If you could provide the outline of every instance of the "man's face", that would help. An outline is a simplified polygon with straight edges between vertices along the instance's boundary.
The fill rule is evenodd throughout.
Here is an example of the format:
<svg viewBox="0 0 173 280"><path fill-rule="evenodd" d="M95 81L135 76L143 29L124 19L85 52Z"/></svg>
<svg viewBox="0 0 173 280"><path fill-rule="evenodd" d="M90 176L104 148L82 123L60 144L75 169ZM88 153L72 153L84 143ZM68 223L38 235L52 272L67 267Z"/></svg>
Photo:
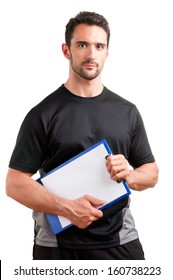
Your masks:
<svg viewBox="0 0 173 280"><path fill-rule="evenodd" d="M71 69L74 73L87 80L91 80L96 78L101 72L104 66L104 64L108 54L107 41L107 34L102 28L95 25L91 26L84 24L79 24L75 29L71 40L70 53Z"/></svg>

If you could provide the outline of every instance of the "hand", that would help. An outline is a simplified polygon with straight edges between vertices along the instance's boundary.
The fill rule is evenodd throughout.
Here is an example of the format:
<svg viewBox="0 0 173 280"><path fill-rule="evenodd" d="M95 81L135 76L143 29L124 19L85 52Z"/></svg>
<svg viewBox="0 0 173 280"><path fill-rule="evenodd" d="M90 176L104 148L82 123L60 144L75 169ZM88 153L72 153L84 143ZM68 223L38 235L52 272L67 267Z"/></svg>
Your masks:
<svg viewBox="0 0 173 280"><path fill-rule="evenodd" d="M68 200L65 207L66 207L66 212L65 216L75 225L80 228L84 229L88 226L94 221L95 221L101 217L103 216L103 215L102 211L97 209L96 207L103 206L101 205L105 204L105 201L95 198L89 195L85 195L75 200Z"/></svg>
<svg viewBox="0 0 173 280"><path fill-rule="evenodd" d="M122 154L117 154L119 155L111 155L107 157L106 164L107 169L110 174L111 179L115 181L120 181L118 180L126 179L126 178L129 174L130 173L129 169L129 165L127 160L126 159Z"/></svg>

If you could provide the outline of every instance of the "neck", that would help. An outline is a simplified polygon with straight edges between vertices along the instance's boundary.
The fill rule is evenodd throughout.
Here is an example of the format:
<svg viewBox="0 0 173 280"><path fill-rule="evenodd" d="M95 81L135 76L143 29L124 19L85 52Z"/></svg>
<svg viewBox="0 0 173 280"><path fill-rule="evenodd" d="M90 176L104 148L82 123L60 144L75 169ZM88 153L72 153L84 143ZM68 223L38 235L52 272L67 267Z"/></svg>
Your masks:
<svg viewBox="0 0 173 280"><path fill-rule="evenodd" d="M100 80L99 78L99 81L96 77L96 79L90 81L82 79L84 80L80 81L75 81L71 79L68 79L66 83L64 85L69 91L76 95L83 97L94 97L100 94L103 90L103 86Z"/></svg>

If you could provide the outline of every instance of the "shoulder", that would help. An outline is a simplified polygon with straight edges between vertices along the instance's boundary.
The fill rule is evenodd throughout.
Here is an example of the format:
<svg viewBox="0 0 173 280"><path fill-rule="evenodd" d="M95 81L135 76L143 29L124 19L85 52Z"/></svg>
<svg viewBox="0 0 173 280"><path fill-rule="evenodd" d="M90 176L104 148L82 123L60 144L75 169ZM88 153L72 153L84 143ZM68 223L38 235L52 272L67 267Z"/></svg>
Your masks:
<svg viewBox="0 0 173 280"><path fill-rule="evenodd" d="M53 92L48 95L31 109L28 113L30 115L36 116L40 118L45 117L53 116L57 110L59 110L64 105L66 98L66 93L65 89L63 85L60 86L60 87Z"/></svg>
<svg viewBox="0 0 173 280"><path fill-rule="evenodd" d="M108 99L110 99L112 101L117 102L130 107L136 107L136 105L130 101L124 98L120 95L112 91L105 87L106 94Z"/></svg>
<svg viewBox="0 0 173 280"><path fill-rule="evenodd" d="M52 119L54 115L56 115L57 110L63 106L63 96L64 94L63 87L64 89L63 85L56 90L50 94L48 95L41 101L29 110L26 115L24 119L22 124L32 124L32 126L40 124L44 124L44 125Z"/></svg>
<svg viewBox="0 0 173 280"><path fill-rule="evenodd" d="M129 114L136 115L140 114L138 109L136 105L137 104L135 104L119 95L116 93L110 90L105 87L105 95L107 100L112 106L114 108L119 112L124 113L122 112Z"/></svg>
<svg viewBox="0 0 173 280"><path fill-rule="evenodd" d="M58 102L63 99L62 98L64 94L65 90L63 89L65 89L63 85L60 86L60 87L50 94L46 96L43 100L36 105L33 109L37 111L40 110L44 110L44 108L52 107L56 106L57 102Z"/></svg>

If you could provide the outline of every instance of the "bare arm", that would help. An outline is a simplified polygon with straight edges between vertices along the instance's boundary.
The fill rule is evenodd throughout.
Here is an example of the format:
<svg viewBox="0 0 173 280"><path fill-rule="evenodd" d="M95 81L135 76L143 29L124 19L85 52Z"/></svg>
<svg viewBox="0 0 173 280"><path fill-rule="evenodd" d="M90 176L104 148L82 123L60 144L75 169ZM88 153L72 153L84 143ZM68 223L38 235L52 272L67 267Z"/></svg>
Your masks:
<svg viewBox="0 0 173 280"><path fill-rule="evenodd" d="M155 162L151 163L147 163L140 166L140 167L133 170L129 170L129 166L128 162L123 155L119 154L121 155L113 155L108 157L106 163L107 169L110 174L111 178L112 179L116 181L120 179L122 179L126 180L130 188L134 190L141 191L155 186L158 180L158 168Z"/></svg>
<svg viewBox="0 0 173 280"><path fill-rule="evenodd" d="M9 169L6 180L6 194L20 203L31 209L41 212L53 214L60 215L67 217L72 223L81 228L84 228L97 219L102 216L102 211L95 208L105 203L100 200L87 195L84 196L75 200L69 200L63 199L54 195L49 192L41 185L37 182L31 178L32 174L25 173L14 169Z"/></svg>

